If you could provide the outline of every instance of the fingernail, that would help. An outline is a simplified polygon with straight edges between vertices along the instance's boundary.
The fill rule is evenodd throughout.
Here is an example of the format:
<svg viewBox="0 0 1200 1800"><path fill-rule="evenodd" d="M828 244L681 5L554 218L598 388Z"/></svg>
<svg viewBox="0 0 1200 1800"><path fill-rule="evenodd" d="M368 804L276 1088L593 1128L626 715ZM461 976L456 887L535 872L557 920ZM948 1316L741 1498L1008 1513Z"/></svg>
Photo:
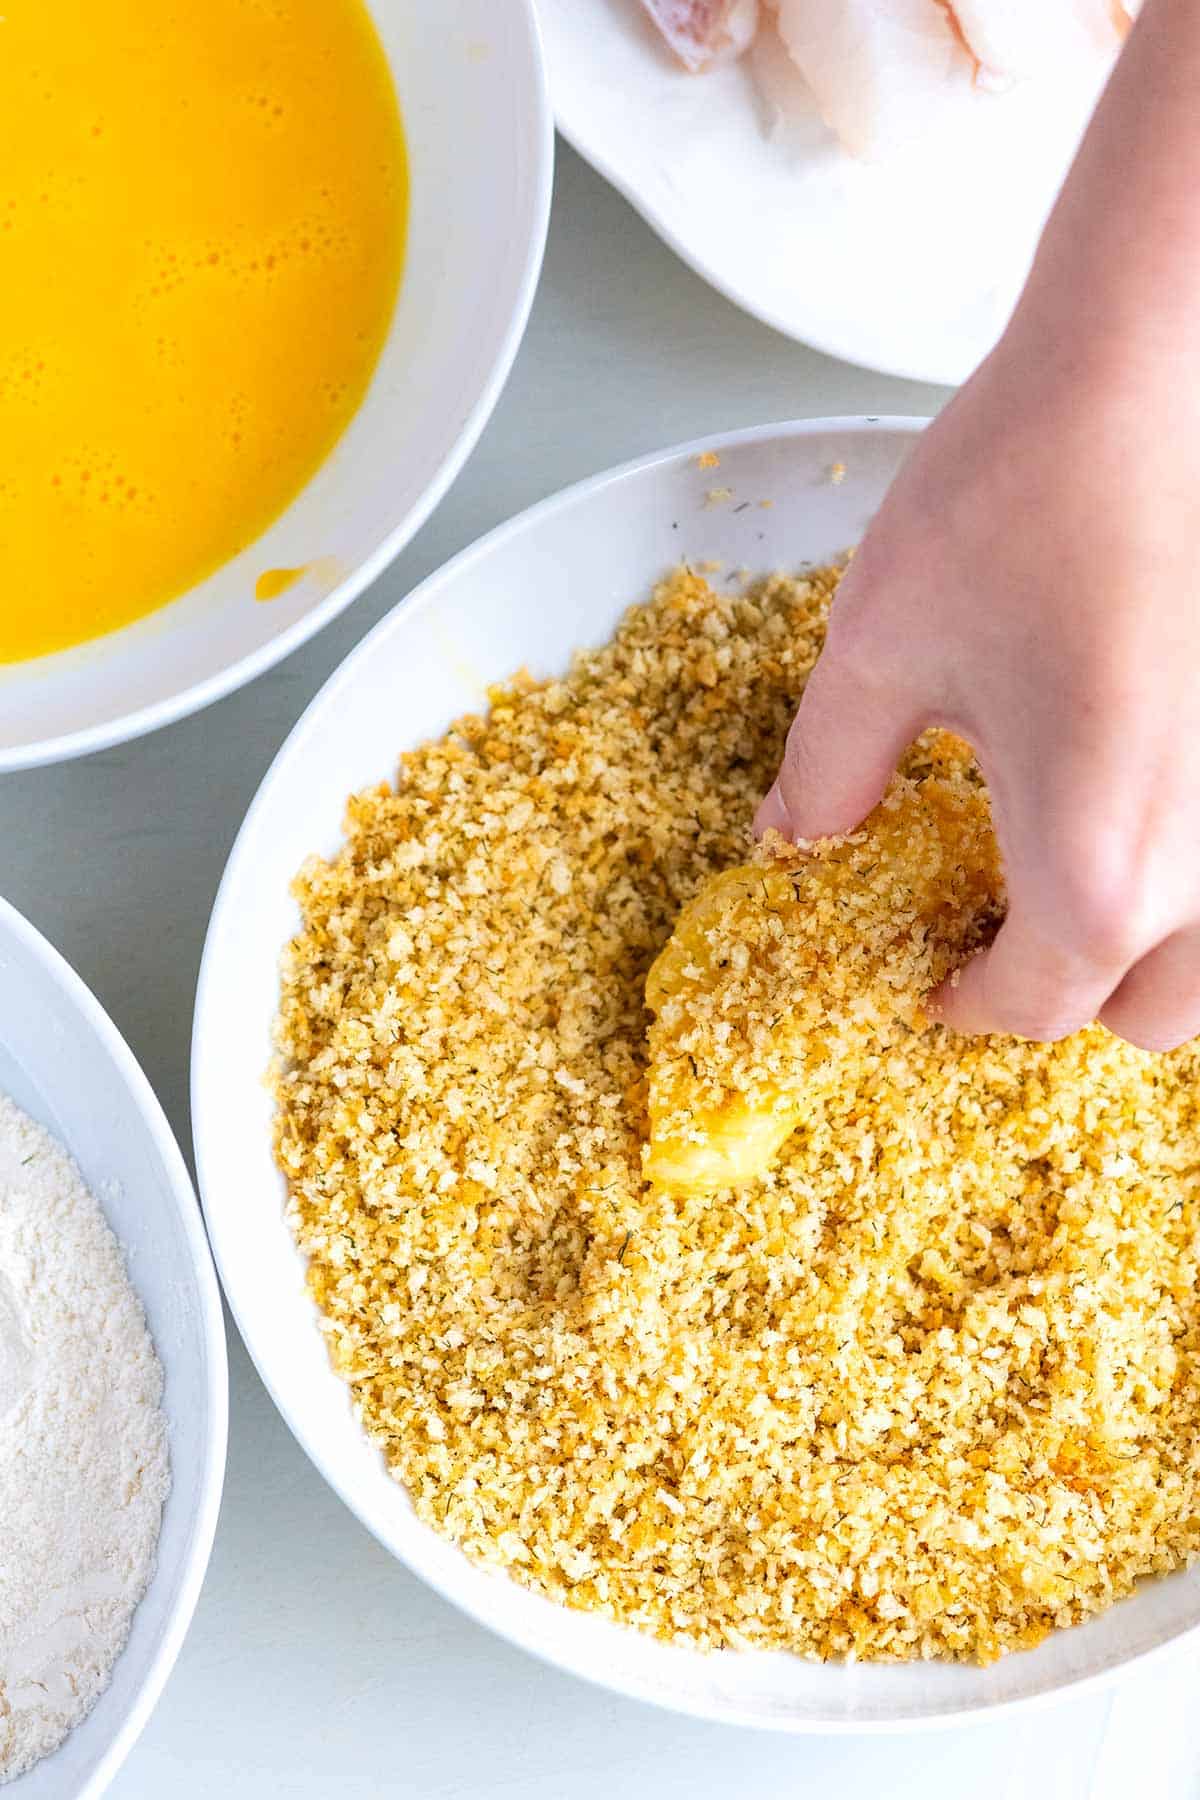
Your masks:
<svg viewBox="0 0 1200 1800"><path fill-rule="evenodd" d="M795 838L791 819L779 785L778 780L771 788L761 803L754 821L755 835L760 838L770 829L779 833L790 842Z"/></svg>

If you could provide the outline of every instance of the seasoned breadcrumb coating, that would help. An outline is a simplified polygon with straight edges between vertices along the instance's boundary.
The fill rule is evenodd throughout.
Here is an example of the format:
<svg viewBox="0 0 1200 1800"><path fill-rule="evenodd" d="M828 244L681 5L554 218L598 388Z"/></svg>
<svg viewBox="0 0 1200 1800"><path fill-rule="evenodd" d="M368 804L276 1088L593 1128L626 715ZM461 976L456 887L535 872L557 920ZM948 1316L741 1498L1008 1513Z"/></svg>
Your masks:
<svg viewBox="0 0 1200 1800"><path fill-rule="evenodd" d="M773 832L756 860L713 876L685 910L647 977L646 1002L655 1017L649 1033L649 1142L644 1166L649 1180L672 1191L710 1192L764 1175L797 1126L858 1080L860 1069L922 1022L922 1003L933 988L989 937L1003 907L1002 879L986 793L968 747L944 732L932 732L912 749L884 800L861 831L795 851Z"/></svg>
<svg viewBox="0 0 1200 1800"><path fill-rule="evenodd" d="M918 1028L917 989L942 966L926 938L894 963L896 919L915 915L892 873L862 864L870 834L819 860L802 885L828 913L839 953L812 959L829 1013L795 998L826 1040L894 965L907 970L892 1028L873 1047L857 1026L836 1053L840 1071L762 1175L735 1189L683 1193L646 1181L647 972L706 878L748 860L748 821L775 768L791 713L820 646L835 570L733 597L681 572L561 681L516 680L442 739L404 756L399 781L351 800L343 851L306 867L296 885L303 923L285 958L278 1030L277 1152L330 1349L362 1421L422 1519L489 1565L558 1600L690 1645L779 1647L812 1656L990 1658L1100 1610L1145 1575L1177 1568L1200 1548L1200 1311L1196 1291L1200 1188L1196 1052L1151 1057L1094 1028L1053 1047ZM963 766L944 777L969 811L980 795Z"/></svg>

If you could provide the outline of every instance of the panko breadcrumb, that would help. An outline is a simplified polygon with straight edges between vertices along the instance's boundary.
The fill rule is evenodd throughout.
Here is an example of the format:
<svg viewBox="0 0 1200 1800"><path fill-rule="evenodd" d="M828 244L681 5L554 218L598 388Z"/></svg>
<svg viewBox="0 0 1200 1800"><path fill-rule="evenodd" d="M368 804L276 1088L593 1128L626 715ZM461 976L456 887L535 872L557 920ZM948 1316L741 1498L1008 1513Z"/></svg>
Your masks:
<svg viewBox="0 0 1200 1800"><path fill-rule="evenodd" d="M923 1022L926 996L989 938L1003 911L1003 884L986 791L969 747L946 732L930 732L909 752L883 801L858 833L795 849L771 831L754 860L712 876L684 910L647 978L646 1002L654 1017L649 1033L647 1177L660 1186L687 1192L714 1191L765 1174L796 1127L853 1089L862 1070Z"/></svg>
<svg viewBox="0 0 1200 1800"><path fill-rule="evenodd" d="M400 779L351 800L344 850L298 877L302 928L286 955L278 1030L277 1151L334 1363L351 1385L358 1414L422 1518L477 1559L558 1600L689 1645L786 1649L812 1656L991 1658L1101 1609L1145 1575L1177 1568L1200 1548L1200 1311L1195 1293L1200 1191L1195 1052L1149 1057L1094 1028L1053 1047L914 1029L863 1055L762 1177L734 1190L681 1194L646 1182L646 975L685 905L711 874L746 860L748 820L776 765L788 722L820 645L836 570L728 596L682 571L559 682L518 679L493 694L490 713L403 757Z"/></svg>

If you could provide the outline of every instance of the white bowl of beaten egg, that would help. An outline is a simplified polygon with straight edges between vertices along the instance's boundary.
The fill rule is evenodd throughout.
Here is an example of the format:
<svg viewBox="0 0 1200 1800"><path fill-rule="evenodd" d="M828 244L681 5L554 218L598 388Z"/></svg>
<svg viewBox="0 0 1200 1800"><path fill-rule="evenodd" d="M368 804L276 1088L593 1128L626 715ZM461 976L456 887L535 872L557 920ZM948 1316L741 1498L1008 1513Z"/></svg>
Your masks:
<svg viewBox="0 0 1200 1800"><path fill-rule="evenodd" d="M196 1605L213 1541L224 1471L227 1418L227 1368L221 1302L198 1207L179 1148L143 1073L101 1006L53 948L8 904L0 900L0 1338L0 1440L3 1444L0 1597L0 1786L18 1800L92 1800L104 1792L145 1725L176 1660Z"/></svg>
<svg viewBox="0 0 1200 1800"><path fill-rule="evenodd" d="M201 1195L225 1290L252 1357L298 1439L347 1504L392 1552L480 1622L565 1669L646 1700L715 1720L792 1731L913 1727L983 1714L1096 1681L1200 1623L1200 1572L1155 1577L1096 1616L990 1661L926 1659L859 1662L729 1646L767 1620L776 1643L789 1625L777 1602L818 1533L841 1529L837 1513L780 1529L769 1478L729 1510L720 1467L806 1405L765 1385L761 1420L745 1365L787 1371L787 1344L735 1324L741 1304L704 1297L701 1282L731 1282L768 1309L776 1255L783 1287L807 1281L805 1212L692 1211L687 1243L672 1240L672 1214L637 1212L637 1152L579 1096L588 1136L571 1137L573 1052L588 1037L613 1120L638 1114L631 1074L645 1030L639 982L694 874L693 843L732 863L791 708L786 679L764 715L755 686L778 684L792 640L765 622L777 600L710 603L671 589L654 625L629 625L617 662L590 662L522 728L522 699L490 729L469 720L434 754L407 755L489 705L488 687L525 668L535 677L564 676L576 651L607 644L626 612L681 562L733 597L755 576L830 562L861 537L920 422L858 419L771 426L665 453L583 484L519 517L461 555L385 619L320 692L279 754L245 820L217 899L201 972L193 1046L193 1117ZM463 1043L506 1044L513 1059L497 1113L522 1083L522 1033L506 1035L504 968L524 955L525 980L552 1000L536 1044L550 1057L528 1113L529 1168L519 1138L500 1171L488 1163L487 1118L465 1093L438 1090L429 1132L416 1137L407 1096L441 1080L440 1062L421 1060L431 1030L466 1082L478 1072ZM744 1632L715 1633L725 1648L696 1647L697 1596L676 1575L707 1585L703 1545L710 1517L725 1572L745 1530ZM644 1323L624 1291L655 1280L655 1258L665 1258L679 1319L633 1389L604 1385ZM285 1040L306 1071L279 1126L267 1086L284 953L304 915L311 1004L298 1000L292 951ZM694 1409L689 1369L734 1383L740 1410L713 1425ZM542 814L557 799L580 820L579 857L555 851ZM321 1088L324 1031L335 1059L329 1133L313 1131L307 1091ZM494 922L534 882L489 952L463 951L478 907ZM897 1613L876 1584L845 1592L847 1618L885 1620ZM564 913L617 843L617 864L574 925ZM451 826L456 796L482 780L498 799ZM536 1158L550 1154L556 1171L552 1216L540 1217ZM531 1455L546 1478L528 1482L519 1449L524 1418L543 1421ZM610 1506L613 1433L619 1433L627 1510ZM564 1128L579 1171L577 1204L562 1186ZM611 991L630 990L612 1017L594 958L610 956ZM463 886L463 842L476 833L488 852ZM758 1552L755 1518L785 1549L778 1568ZM638 1448L675 1469L656 1496ZM387 924L352 970L360 931L382 913ZM1067 1468L1060 1486L1075 1513L1087 1475ZM617 747L606 757L593 731L611 707ZM424 869L424 916L397 900ZM472 1295L459 1323L446 1258ZM731 699L729 670L749 655L750 678ZM287 1154L292 1197L272 1154L276 1129ZM690 797L663 817L654 786ZM633 1220L607 1218L612 1181ZM572 1344L593 1358L575 1391ZM351 794L354 854L328 869L346 841ZM602 1614L637 1612L659 1636ZM470 1138L454 1148L454 1117L473 1118ZM719 737L712 778L691 782ZM312 1260L307 1271L293 1235L299 1217ZM864 1585L874 1558L865 1540L856 1549ZM589 1509L608 1567L590 1552ZM689 1539L685 1563L673 1563L673 1534ZM364 1261L363 1212L378 1245ZM388 797L403 753L407 786ZM561 1390L548 1411L541 1381Z"/></svg>
<svg viewBox="0 0 1200 1800"><path fill-rule="evenodd" d="M553 138L531 0L451 0L433 9L354 0L225 0L195 13L150 0L120 0L99 19L82 0L14 0L0 24L0 430L8 451L0 472L0 770L54 760L135 736L207 703L271 665L352 600L412 535L460 469L500 392L524 327L541 259L549 202Z"/></svg>

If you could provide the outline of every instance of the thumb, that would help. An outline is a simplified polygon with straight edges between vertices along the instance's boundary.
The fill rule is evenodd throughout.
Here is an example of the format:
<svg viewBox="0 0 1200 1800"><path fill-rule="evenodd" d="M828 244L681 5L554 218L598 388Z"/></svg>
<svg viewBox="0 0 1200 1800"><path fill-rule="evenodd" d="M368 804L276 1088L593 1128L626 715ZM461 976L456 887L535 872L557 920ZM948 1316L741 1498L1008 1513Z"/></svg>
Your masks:
<svg viewBox="0 0 1200 1800"><path fill-rule="evenodd" d="M783 760L775 782L760 806L753 826L757 835L774 828L791 841L844 834L856 828L881 798L901 755L927 722L926 710L911 692L856 671L832 640L818 660L788 734Z"/></svg>

